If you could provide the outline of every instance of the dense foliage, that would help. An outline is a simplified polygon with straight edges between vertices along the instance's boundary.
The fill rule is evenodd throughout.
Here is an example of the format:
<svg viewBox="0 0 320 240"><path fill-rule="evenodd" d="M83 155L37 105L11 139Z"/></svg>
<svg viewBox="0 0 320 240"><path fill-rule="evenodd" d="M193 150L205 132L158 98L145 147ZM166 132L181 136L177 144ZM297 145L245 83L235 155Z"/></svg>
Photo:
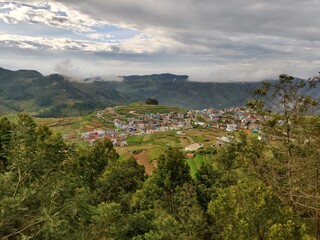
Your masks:
<svg viewBox="0 0 320 240"><path fill-rule="evenodd" d="M158 100L154 98L147 98L147 101L146 99L145 104L152 105L158 105Z"/></svg>
<svg viewBox="0 0 320 240"><path fill-rule="evenodd" d="M273 90L274 98L285 104L285 111L274 113L268 111L271 106L260 99L250 102L250 106L266 116L265 133L266 141L260 141L254 137L239 132L233 142L219 148L210 150L211 161L207 161L192 178L184 154L176 149L168 148L158 160L157 167L149 178L145 175L143 167L138 165L134 159L120 159L110 141L97 142L91 146L81 148L65 143L60 136L52 133L48 128L36 125L30 116L22 115L14 122L4 118L0 120L0 239L128 239L143 240L166 239L280 239L319 239L319 233L319 161L318 138L320 122L318 117L309 115L311 110L317 106L317 101L308 97L303 98L300 90L306 86L286 76L282 76L278 85L272 88L268 85L256 92L264 99ZM277 140L268 141L271 135L276 136ZM292 100L301 99L294 105ZM293 93L297 95L288 102Z"/></svg>

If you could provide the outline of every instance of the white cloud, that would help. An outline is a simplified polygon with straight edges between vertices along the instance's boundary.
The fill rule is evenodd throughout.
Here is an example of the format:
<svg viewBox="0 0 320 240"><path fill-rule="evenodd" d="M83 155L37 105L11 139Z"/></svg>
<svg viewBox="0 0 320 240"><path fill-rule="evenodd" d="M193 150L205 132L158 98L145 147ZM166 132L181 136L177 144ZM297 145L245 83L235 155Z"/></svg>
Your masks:
<svg viewBox="0 0 320 240"><path fill-rule="evenodd" d="M86 36L92 39L96 39L107 40L111 40L109 39L114 38L114 36L110 34L93 33L92 33L88 33L90 34L86 34Z"/></svg>
<svg viewBox="0 0 320 240"><path fill-rule="evenodd" d="M60 51L73 51L96 52L109 52L113 51L113 47L114 43L110 43L89 41L79 40L75 40L68 38L50 38L40 37L26 36L3 34L5 35L0 35L0 46L6 47L19 48L35 49L39 50Z"/></svg>
<svg viewBox="0 0 320 240"><path fill-rule="evenodd" d="M162 52L160 53L168 52L172 52L176 50L180 46L183 45L169 38L159 36L156 38L149 35L143 34L139 34L131 38L125 39L120 42L120 48L122 52L143 53L157 53Z"/></svg>
<svg viewBox="0 0 320 240"><path fill-rule="evenodd" d="M318 71L320 55L320 16L318 12L320 2L315 0L300 1L296 0L272 0L268 1L256 0L232 0L228 1L210 0L186 0L182 2L177 0L146 1L136 0L100 0L8 1L0 1L0 19L14 26L25 23L49 26L47 30L55 33L43 36L32 27L26 37L17 31L10 33L10 29L0 30L0 48L20 54L22 59L27 50L36 56L40 49L42 54L39 63L47 61L51 63L55 53L55 63L67 58L65 55L74 55L72 62L82 70L86 65L86 73L113 74L139 74L161 72L171 72L191 75L191 79L206 81L250 81L276 77L283 72L302 77L307 77ZM126 29L134 29L135 35L122 33L119 38L118 32L108 32L105 26L120 26ZM73 33L69 35L55 32L51 29L63 29ZM103 72L103 66L112 64L111 72ZM48 70L48 67L43 64L42 68Z"/></svg>
<svg viewBox="0 0 320 240"><path fill-rule="evenodd" d="M55 72L60 74L63 75L70 77L76 78L80 78L81 77L80 73L80 69L77 67L75 67L71 59L66 59L62 61L61 62L56 64L54 68L54 70Z"/></svg>
<svg viewBox="0 0 320 240"><path fill-rule="evenodd" d="M107 52L126 53L133 54L152 53L161 52L168 48L175 49L175 45L170 45L170 39L160 39L149 38L143 35L138 35L131 38L125 39L127 40L112 42L114 41L107 42L80 40L76 40L69 38L56 38L40 37L17 35L4 34L0 36L0 47L6 47L41 50L57 51L94 52L98 53L103 52Z"/></svg>
<svg viewBox="0 0 320 240"><path fill-rule="evenodd" d="M50 3L42 1L11 1L9 2L0 2L0 6L3 11L2 14L0 11L0 19L9 24L17 24L21 22L24 22L32 24L45 24L49 26L54 27L65 29L76 32L81 33L86 33L95 32L92 27L102 26L106 24L106 22L99 21L87 15L74 10L68 8L62 4L58 3L50 2Z"/></svg>

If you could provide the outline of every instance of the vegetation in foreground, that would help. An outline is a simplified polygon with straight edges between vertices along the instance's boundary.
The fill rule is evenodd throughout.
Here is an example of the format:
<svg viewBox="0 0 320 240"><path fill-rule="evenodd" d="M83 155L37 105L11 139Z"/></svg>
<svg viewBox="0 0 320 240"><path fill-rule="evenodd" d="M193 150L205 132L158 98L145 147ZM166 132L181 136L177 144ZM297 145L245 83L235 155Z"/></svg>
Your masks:
<svg viewBox="0 0 320 240"><path fill-rule="evenodd" d="M0 120L0 238L6 239L189 239L319 239L319 152L319 116L309 116L310 111L318 107L318 101L300 93L306 84L282 75L278 84L271 88L268 84L257 91L258 97L269 97L270 88L273 93L273 99L278 101L278 114L271 113L261 99L250 102L251 107L269 116L265 126L266 137L277 136L278 142L260 141L240 133L238 139L210 153L211 161L205 161L193 179L184 154L174 148L167 148L159 158L157 168L151 176L147 177L143 168L133 159L121 159L109 141L97 142L92 146L85 146L81 148L66 144L59 135L54 134L46 127L36 125L30 116L20 115L18 121L14 123L4 118ZM311 88L315 82L311 81Z"/></svg>

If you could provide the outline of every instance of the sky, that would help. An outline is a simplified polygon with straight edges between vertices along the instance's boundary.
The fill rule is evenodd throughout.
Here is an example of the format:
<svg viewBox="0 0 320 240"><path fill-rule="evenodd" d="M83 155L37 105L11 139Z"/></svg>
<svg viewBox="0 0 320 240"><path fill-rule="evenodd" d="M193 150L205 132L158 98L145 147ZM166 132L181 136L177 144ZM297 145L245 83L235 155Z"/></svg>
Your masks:
<svg viewBox="0 0 320 240"><path fill-rule="evenodd" d="M231 82L236 81L256 81L277 78L279 74L286 73L297 77L306 78L316 75L320 69L320 0L224 0L100 0L10 1L0 0L0 67L11 69L33 69L45 74L57 73L78 77L138 75L161 73L186 74L191 81Z"/></svg>

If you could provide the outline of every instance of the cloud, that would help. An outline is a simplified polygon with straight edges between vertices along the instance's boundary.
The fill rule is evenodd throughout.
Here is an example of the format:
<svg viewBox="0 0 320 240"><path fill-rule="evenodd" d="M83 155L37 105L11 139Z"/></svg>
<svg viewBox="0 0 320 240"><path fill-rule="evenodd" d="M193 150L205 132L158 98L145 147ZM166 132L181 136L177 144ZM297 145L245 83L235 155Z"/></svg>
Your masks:
<svg viewBox="0 0 320 240"><path fill-rule="evenodd" d="M94 0L90 1L82 0L58 0L58 1L72 8L92 16L97 16L117 24L142 30L160 29L171 32L186 32L191 30L196 34L202 32L198 38L202 38L204 33L213 30L217 32L233 33L234 34L240 33L259 34L271 36L279 36L313 40L320 36L318 23L320 19L318 12L320 2L316 0L308 0L304 1L292 0L272 0L268 1L256 0L230 0L222 3L218 0L201 0L197 1L191 0L180 1L176 0L149 1L131 0Z"/></svg>
<svg viewBox="0 0 320 240"><path fill-rule="evenodd" d="M86 34L86 36L92 39L97 39L108 40L112 38L114 38L114 36L110 34L93 33L92 33L88 34Z"/></svg>
<svg viewBox="0 0 320 240"><path fill-rule="evenodd" d="M66 59L60 62L61 63L56 64L54 68L55 72L61 74L61 75L69 77L73 79L77 79L81 78L81 75L79 71L79 68L74 66L74 65L71 59Z"/></svg>
<svg viewBox="0 0 320 240"><path fill-rule="evenodd" d="M73 51L94 52L110 52L114 50L113 45L115 45L114 43L102 42L87 41L81 40L76 40L69 38L52 38L40 37L26 36L3 34L5 35L0 35L0 47L3 46L15 48L25 48L39 50L57 51L55 50L64 51Z"/></svg>
<svg viewBox="0 0 320 240"><path fill-rule="evenodd" d="M84 0L57 0L60 2L87 15L95 16L118 25L128 28L136 29L153 39L158 40L152 42L151 49L155 44L159 45L158 49L194 54L217 54L217 58L223 58L220 54L226 54L226 58L234 59L256 57L270 57L270 55L291 54L295 51L305 50L303 45L311 45L320 39L320 17L318 13L320 2L313 0L302 1L294 0L273 0L269 1L235 0L226 1L222 3L218 0L186 0L182 3L176 0L149 1L131 0L93 0L89 2ZM177 47L173 49L167 46L173 46Z"/></svg>
<svg viewBox="0 0 320 240"><path fill-rule="evenodd" d="M57 38L39 37L20 35L16 35L4 34L0 36L0 47L6 47L38 50L57 51L89 52L96 53L106 53L110 52L126 54L140 54L147 53L162 52L164 48L170 48L170 46L167 42L167 45L162 44L157 40L152 38L148 38L143 35L138 35L131 38L120 41L114 41L106 42L83 40L76 40L69 38Z"/></svg>
<svg viewBox="0 0 320 240"><path fill-rule="evenodd" d="M250 81L277 77L277 75L284 72L307 78L313 71L318 72L320 53L320 16L318 12L320 5L318 0L299 1L295 0L231 0L222 2L218 0L186 0L182 2L177 0L148 1L134 0L101 0L9 1L0 1L0 18L15 29L4 28L0 29L0 49L12 49L23 58L26 50L34 56L42 54L38 65L47 71L48 67L40 61L57 62L70 57L77 66L86 66L86 72L98 75L120 75L168 72L187 74L195 81ZM26 30L19 32L21 24L32 24L36 26L48 26L46 30L37 31L33 26L26 34ZM62 29L72 33L57 32L53 29ZM107 70L102 66L109 66Z"/></svg>
<svg viewBox="0 0 320 240"><path fill-rule="evenodd" d="M87 83L91 82L100 81L98 82L105 81L113 81L120 82L124 80L125 79L121 76L109 75L102 75L104 76L100 76L96 77L98 76L92 77L90 79L90 77L83 80L83 81Z"/></svg>
<svg viewBox="0 0 320 240"><path fill-rule="evenodd" d="M109 74L110 75L104 75L100 76L94 75L92 73L86 76L85 74L89 74L82 71L79 66L75 66L76 62L75 64L71 59L66 59L56 64L54 68L55 72L62 75L67 77L67 79L71 81L75 81L87 83L97 81L123 81L123 77Z"/></svg>
<svg viewBox="0 0 320 240"><path fill-rule="evenodd" d="M2 10L2 14L0 11L0 19L9 24L17 24L22 22L26 22L32 24L44 24L53 27L61 28L80 33L90 33L95 31L91 27L99 26L103 26L105 23L94 19L91 17L76 11L70 9L61 4L53 2L49 3L41 1L9 1L0 3L0 9Z"/></svg>

